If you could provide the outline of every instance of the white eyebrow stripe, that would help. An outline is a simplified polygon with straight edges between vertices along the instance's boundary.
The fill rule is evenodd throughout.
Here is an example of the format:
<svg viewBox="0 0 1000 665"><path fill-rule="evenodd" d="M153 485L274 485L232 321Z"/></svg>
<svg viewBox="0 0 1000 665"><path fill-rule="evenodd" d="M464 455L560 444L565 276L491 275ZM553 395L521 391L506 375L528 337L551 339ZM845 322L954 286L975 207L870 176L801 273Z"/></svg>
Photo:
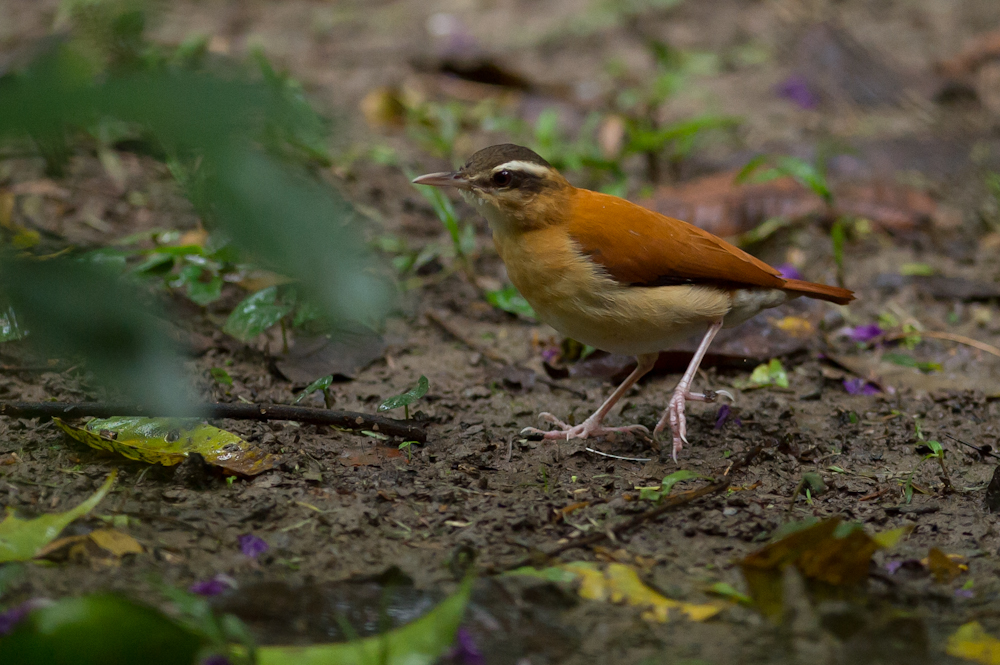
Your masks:
<svg viewBox="0 0 1000 665"><path fill-rule="evenodd" d="M540 177L544 177L551 173L551 168L535 163L517 160L513 160L497 166L492 169L492 174L502 170L520 171Z"/></svg>

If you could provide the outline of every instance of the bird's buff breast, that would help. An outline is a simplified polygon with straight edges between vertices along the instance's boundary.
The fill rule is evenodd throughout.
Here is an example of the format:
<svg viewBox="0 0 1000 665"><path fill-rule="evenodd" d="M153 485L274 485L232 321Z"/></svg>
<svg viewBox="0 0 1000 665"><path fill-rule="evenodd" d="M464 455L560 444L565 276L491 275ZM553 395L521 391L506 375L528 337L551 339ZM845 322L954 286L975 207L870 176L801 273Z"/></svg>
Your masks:
<svg viewBox="0 0 1000 665"><path fill-rule="evenodd" d="M712 287L685 285L647 288L624 285L616 282L580 252L567 235L556 226L523 233L507 234L494 230L494 241L512 282L534 309L540 319L568 337L609 352L636 355L664 350L695 333L703 332L709 322L725 316L732 306L732 297L725 291Z"/></svg>

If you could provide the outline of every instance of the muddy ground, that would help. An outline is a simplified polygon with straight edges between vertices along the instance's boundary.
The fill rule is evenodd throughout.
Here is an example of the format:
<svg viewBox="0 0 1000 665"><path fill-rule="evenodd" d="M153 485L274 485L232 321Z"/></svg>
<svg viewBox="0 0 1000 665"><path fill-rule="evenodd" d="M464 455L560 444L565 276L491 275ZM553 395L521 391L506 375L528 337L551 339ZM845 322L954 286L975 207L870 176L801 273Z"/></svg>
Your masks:
<svg viewBox="0 0 1000 665"><path fill-rule="evenodd" d="M192 483L189 476L95 452L64 437L51 421L0 419L0 500L8 507L37 512L70 508L118 468L119 484L97 513L130 516L127 529L146 550L111 567L81 561L29 569L5 601L113 588L154 601L159 582L183 587L224 572L245 587L266 581L311 587L398 567L430 595L454 588L449 562L459 545L471 547L483 572L499 572L533 553L600 531L646 508L635 492L681 467L715 477L756 445L763 447L727 493L700 499L600 546L568 550L562 560L621 560L670 597L701 602L714 581L744 588L735 560L760 547L774 529L788 520L835 516L861 522L872 532L913 524L912 534L889 553L879 553L865 608L799 603L799 617L777 628L736 604L708 623L647 623L631 608L574 601L571 595L505 581L483 582L478 602L499 622L482 632L488 663L950 662L944 643L957 626L973 619L1000 634L1000 536L982 502L996 461L954 441L1000 449L1000 357L967 344L925 336L909 354L942 369L926 373L877 361L893 345L862 347L836 331L874 322L887 311L902 322L1000 347L1000 314L995 296L957 293L899 274L911 263L994 290L1000 278L997 206L984 180L1000 161L996 62L983 62L957 83L943 77L937 64L959 54L975 36L1000 26L994 0L682 2L669 9L634 1L634 18L596 1L510 2L193 2L171 4L154 24L153 38L174 43L195 32L213 35L213 49L239 57L257 44L301 82L318 107L335 119L335 177L371 219L371 234L399 236L412 248L448 243L440 224L398 167L373 160L372 148L395 151L399 162L418 173L451 166L404 131L366 122L359 108L373 90L411 87L429 98L503 96L506 111L532 122L545 107L556 106L571 129L616 88L607 63L620 62L637 82L653 75L650 36L681 50L716 54L716 67L692 80L663 107L669 121L709 111L742 116L738 131L699 150L663 183L737 167L758 151L811 156L825 141L852 145L839 174L862 182L902 182L930 193L936 212L922 224L852 236L845 249L845 282L859 297L847 308L820 306L767 313L751 334L761 337L787 314L816 322L809 339L779 352L790 387L735 390L757 363L727 361L706 368L697 385L732 390L738 396L730 418L717 427L718 405L689 404L689 445L677 464L645 439L557 443L530 442L517 434L543 410L580 422L614 387L608 378L547 378L541 351L559 342L554 330L489 307L463 273L433 264L404 295L402 313L389 323L384 354L332 389L334 408L366 412L427 375L431 390L413 409L430 437L408 457L391 442L299 423L220 423L283 459L279 468L248 481ZM159 165L123 152L129 191L118 191L93 155L79 154L60 185L71 194L33 219L69 244L98 247L145 228L193 229L198 220ZM245 346L218 331L241 292L234 290L205 311L176 294L171 311L193 350L185 362L204 400L290 403L303 385L285 379L272 363L278 337ZM1 399L77 401L101 396L79 371L39 371L28 349L12 342L2 346ZM796 263L807 279L831 282L837 277L827 225L814 215L752 248L770 263ZM0 47L9 52L48 32L57 2L0 2ZM440 73L457 41L530 81L527 91L483 85ZM676 363L632 389L609 420L654 425L679 375ZM885 562L925 558L931 546L964 557L969 570L947 585L919 572L887 575ZM830 25L887 71L865 77L869 64L819 67L814 50ZM320 640L329 627L257 616L261 642ZM482 220L477 220L476 273L487 288L506 282ZM905 503L903 483L921 459L920 437L943 443L950 488L935 461L918 466L912 503ZM820 86L814 108L804 108L775 90L799 70ZM0 186L42 179L40 159L0 161ZM630 198L645 198L654 191L641 158L624 162ZM516 138L502 132L467 131L453 145L458 159L489 143ZM239 553L238 534L261 536L271 547L256 563ZM851 395L843 387L852 370L885 389L874 395ZM805 472L819 473L829 489L808 501L796 490ZM298 594L273 586L256 601L270 607ZM235 385L219 386L207 372L225 366ZM649 461L618 460L587 452L587 448ZM490 354L528 371L503 371ZM103 224L87 224L83 210L96 211ZM464 333L457 341L435 319ZM587 505L561 517L560 509L582 502ZM303 600L286 614L307 614Z"/></svg>

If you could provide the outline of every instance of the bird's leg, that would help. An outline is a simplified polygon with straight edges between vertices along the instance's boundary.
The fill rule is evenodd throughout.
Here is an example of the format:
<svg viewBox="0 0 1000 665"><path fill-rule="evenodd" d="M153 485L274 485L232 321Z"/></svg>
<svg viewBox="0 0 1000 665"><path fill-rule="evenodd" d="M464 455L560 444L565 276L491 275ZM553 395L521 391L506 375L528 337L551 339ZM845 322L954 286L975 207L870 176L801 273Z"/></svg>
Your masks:
<svg viewBox="0 0 1000 665"><path fill-rule="evenodd" d="M562 439L585 438L600 436L611 433L624 432L644 432L648 435L648 429L641 425L635 425L620 427L605 427L601 425L603 419L611 409L620 399L638 380L652 369L656 361L658 353L637 355L637 367L616 389L605 401L600 408L579 425L571 426L559 420L551 414L544 412L538 415L540 419L556 425L557 430L545 431L530 427L522 430L520 434L530 434L541 435L545 439Z"/></svg>
<svg viewBox="0 0 1000 665"><path fill-rule="evenodd" d="M708 391L704 394L691 393L690 388L696 373L711 343L723 324L721 319L711 324L672 395L667 408L654 430L654 437L660 433L669 421L673 436L673 460L677 462L677 453L683 448L683 443L687 443L686 437L685 400L715 402L717 392Z"/></svg>

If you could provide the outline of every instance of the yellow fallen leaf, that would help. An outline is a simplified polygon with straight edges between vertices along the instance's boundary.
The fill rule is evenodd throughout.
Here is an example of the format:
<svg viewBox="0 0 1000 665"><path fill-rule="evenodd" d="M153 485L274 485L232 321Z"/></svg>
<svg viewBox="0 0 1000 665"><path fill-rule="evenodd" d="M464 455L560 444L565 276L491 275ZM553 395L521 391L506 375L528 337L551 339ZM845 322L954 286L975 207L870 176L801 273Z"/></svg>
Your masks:
<svg viewBox="0 0 1000 665"><path fill-rule="evenodd" d="M115 452L129 459L166 466L178 465L191 453L196 452L202 455L208 463L235 474L251 476L273 468L277 461L274 457L252 446L233 433L189 419L164 418L120 417L90 420L83 428L69 425L58 418L53 418L54 422L71 437L94 448Z"/></svg>
<svg viewBox="0 0 1000 665"><path fill-rule="evenodd" d="M986 633L978 622L974 621L963 625L953 634L948 638L946 653L951 656L973 661L985 665L1000 665L1000 640Z"/></svg>
<svg viewBox="0 0 1000 665"><path fill-rule="evenodd" d="M664 623L668 621L670 610L680 611L693 621L704 621L719 613L723 607L715 604L694 604L668 599L643 583L634 569L624 564L610 563L603 572L597 565L587 562L573 562L559 567L578 576L581 583L579 594L582 598L646 608L642 619Z"/></svg>
<svg viewBox="0 0 1000 665"><path fill-rule="evenodd" d="M89 534L91 540L102 549L117 557L121 557L127 554L141 554L143 550L142 546L131 536L122 532L112 529L98 529Z"/></svg>
<svg viewBox="0 0 1000 665"><path fill-rule="evenodd" d="M791 316L787 316L779 320L771 320L774 326L788 333L794 337L804 337L813 334L814 330L813 324L809 320L799 317Z"/></svg>

